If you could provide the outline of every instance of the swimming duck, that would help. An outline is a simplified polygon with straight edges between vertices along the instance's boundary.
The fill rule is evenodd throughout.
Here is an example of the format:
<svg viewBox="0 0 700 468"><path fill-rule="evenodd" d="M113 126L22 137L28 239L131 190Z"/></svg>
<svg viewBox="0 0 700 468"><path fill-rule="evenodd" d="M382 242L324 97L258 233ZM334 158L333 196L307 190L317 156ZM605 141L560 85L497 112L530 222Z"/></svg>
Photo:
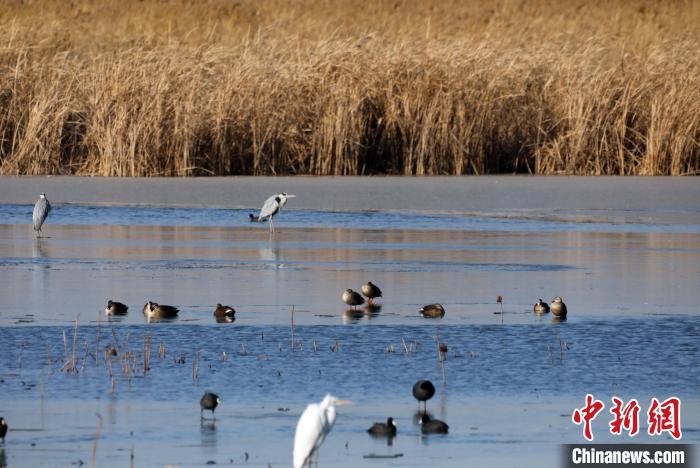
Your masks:
<svg viewBox="0 0 700 468"><path fill-rule="evenodd" d="M144 305L143 312L146 317L150 319L163 319L172 318L176 317L179 311L177 308L169 305L161 305L154 302L149 301Z"/></svg>
<svg viewBox="0 0 700 468"><path fill-rule="evenodd" d="M231 323L235 321L235 315L236 311L232 307L226 306L222 306L221 304L217 304L214 314L217 323Z"/></svg>
<svg viewBox="0 0 700 468"><path fill-rule="evenodd" d="M371 305L373 304L373 299L377 297L381 297L382 293L381 289L370 281L362 286L361 290L363 295L368 298L368 304Z"/></svg>
<svg viewBox="0 0 700 468"><path fill-rule="evenodd" d="M421 425L421 429L422 433L426 434L431 433L435 433L448 434L449 426L444 422L440 420L435 419L431 419L428 414L423 414L420 421Z"/></svg>
<svg viewBox="0 0 700 468"><path fill-rule="evenodd" d="M540 314L548 313L550 309L549 305L546 303L540 298L537 303L536 302L533 309L535 313Z"/></svg>
<svg viewBox="0 0 700 468"><path fill-rule="evenodd" d="M558 317L563 318L567 316L567 308L565 304L559 296L555 297L550 305L550 310L554 316Z"/></svg>
<svg viewBox="0 0 700 468"><path fill-rule="evenodd" d="M105 314L110 316L115 315L126 315L129 307L122 303L110 300L109 300L105 309Z"/></svg>
<svg viewBox="0 0 700 468"><path fill-rule="evenodd" d="M361 295L351 289L347 289L342 293L342 298L343 302L355 308L357 305L361 305L365 302Z"/></svg>
<svg viewBox="0 0 700 468"><path fill-rule="evenodd" d="M419 312L421 316L429 318L440 318L445 315L445 311L444 307L440 304L430 304L422 307Z"/></svg>
<svg viewBox="0 0 700 468"><path fill-rule="evenodd" d="M386 423L382 423L378 422L373 424L367 431L369 434L377 436L391 436L396 435L397 429L396 425L394 421L393 417L389 417Z"/></svg>

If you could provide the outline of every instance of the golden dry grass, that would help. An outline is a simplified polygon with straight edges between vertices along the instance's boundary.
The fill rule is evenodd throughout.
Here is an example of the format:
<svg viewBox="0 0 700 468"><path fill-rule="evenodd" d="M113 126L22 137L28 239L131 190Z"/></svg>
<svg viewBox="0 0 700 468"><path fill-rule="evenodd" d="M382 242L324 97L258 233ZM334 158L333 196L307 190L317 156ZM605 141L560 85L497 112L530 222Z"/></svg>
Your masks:
<svg viewBox="0 0 700 468"><path fill-rule="evenodd" d="M541 174L696 174L700 169L700 1L643 2L639 1L596 2L543 0L482 2L475 0L314 1L250 0L94 1L0 0L0 174L166 175L289 174L476 174L525 172Z"/></svg>

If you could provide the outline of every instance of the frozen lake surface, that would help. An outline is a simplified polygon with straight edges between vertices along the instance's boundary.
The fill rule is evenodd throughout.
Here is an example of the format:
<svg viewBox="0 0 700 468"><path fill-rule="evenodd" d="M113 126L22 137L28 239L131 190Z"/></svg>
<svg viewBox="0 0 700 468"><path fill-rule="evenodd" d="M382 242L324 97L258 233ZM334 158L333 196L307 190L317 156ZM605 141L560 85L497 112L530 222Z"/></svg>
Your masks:
<svg viewBox="0 0 700 468"><path fill-rule="evenodd" d="M321 450L322 466L553 466L558 459L558 444L583 441L580 428L571 424L570 415L589 392L608 403L612 395L640 400L644 411L649 398L682 397L684 442L697 443L700 438L700 307L700 185L695 179L543 178L359 178L89 179L55 178L0 178L0 342L7 351L0 356L0 413L11 427L0 457L9 466L49 466L91 463L98 418L103 418L96 456L98 466L125 466L133 454L135 466L203 466L208 463L256 466L290 466L295 424L304 406L330 392L357 403L340 409L337 424ZM410 387L420 378L430 378L439 389L427 409L450 424L449 436L421 437ZM250 224L246 216L267 196L282 189L299 195L276 220L277 234L271 239L264 224ZM357 289L369 279L385 291L378 309L351 311L339 300L344 288ZM46 239L34 240L30 224L33 202L44 190L55 207L44 228ZM148 324L140 311L147 299L178 306L181 314L173 322ZM532 304L540 297L547 301L562 295L571 315L565 323L532 314ZM219 392L223 401L215 421L200 425L198 400L205 389ZM363 430L388 416L396 417L400 433L392 444L370 438ZM108 298L129 304L129 314L109 323L102 311ZM213 309L219 301L238 310L234 324L215 324ZM440 322L419 317L420 305L440 301L448 312ZM607 433L607 416L593 424L597 442L623 442ZM103 350L116 342L122 355L112 359L113 383ZM78 373L61 370L74 348ZM437 338L450 348L443 363L438 359ZM291 306L295 306L295 352L291 351ZM143 355L151 345L149 372L143 374ZM123 355L129 349L132 361L125 374ZM402 456L390 459L362 458L369 454ZM191 375L198 354L197 379ZM503 296L503 315L495 296Z"/></svg>

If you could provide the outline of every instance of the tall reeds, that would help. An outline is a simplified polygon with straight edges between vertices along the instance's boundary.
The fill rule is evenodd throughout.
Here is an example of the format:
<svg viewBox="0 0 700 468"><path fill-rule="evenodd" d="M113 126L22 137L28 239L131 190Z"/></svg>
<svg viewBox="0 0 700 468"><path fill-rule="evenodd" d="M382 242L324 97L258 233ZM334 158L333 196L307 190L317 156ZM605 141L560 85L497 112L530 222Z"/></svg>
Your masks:
<svg viewBox="0 0 700 468"><path fill-rule="evenodd" d="M7 2L0 13L0 174L73 174L115 176L257 175L446 174L532 173L543 174L696 174L700 169L700 3L694 1L585 3L553 0L479 2L398 0L333 2L261 0L195 2L71 1Z"/></svg>

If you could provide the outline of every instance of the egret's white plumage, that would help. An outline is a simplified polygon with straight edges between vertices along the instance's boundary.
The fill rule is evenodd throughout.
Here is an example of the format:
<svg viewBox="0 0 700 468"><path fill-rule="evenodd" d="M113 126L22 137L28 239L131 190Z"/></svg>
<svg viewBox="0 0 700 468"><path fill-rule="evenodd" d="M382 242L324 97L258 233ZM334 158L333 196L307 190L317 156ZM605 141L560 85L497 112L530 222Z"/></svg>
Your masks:
<svg viewBox="0 0 700 468"><path fill-rule="evenodd" d="M325 440L326 436L331 430L335 422L336 414L335 406L350 403L344 400L340 400L328 393L321 402L317 404L309 404L306 409L302 414L297 425L294 444L293 461L294 468L301 468L309 462L312 455L317 454L318 450Z"/></svg>
<svg viewBox="0 0 700 468"><path fill-rule="evenodd" d="M273 195L266 200L263 205L258 216L251 214L249 214L251 221L259 221L257 222L269 221L270 231L274 232L273 218L285 205L288 199L296 197L296 195L286 193L285 191L279 194Z"/></svg>
<svg viewBox="0 0 700 468"><path fill-rule="evenodd" d="M45 193L42 192L39 199L36 203L33 210L33 229L37 232L37 236L41 238L41 228L48 215L51 210L51 205L46 197Z"/></svg>

